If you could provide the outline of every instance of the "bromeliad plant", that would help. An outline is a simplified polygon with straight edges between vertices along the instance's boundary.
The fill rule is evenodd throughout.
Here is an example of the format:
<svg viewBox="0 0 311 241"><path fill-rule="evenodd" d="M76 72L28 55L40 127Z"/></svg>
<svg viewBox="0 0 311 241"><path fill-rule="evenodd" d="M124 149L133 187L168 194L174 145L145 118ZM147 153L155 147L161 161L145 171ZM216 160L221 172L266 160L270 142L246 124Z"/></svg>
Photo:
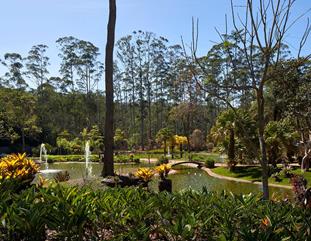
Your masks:
<svg viewBox="0 0 311 241"><path fill-rule="evenodd" d="M39 169L39 166L34 162L26 157L26 153L22 154L12 154L7 156L0 159L0 182L1 184L6 183L13 182L17 184L22 184L26 186L27 186L31 183Z"/></svg>
<svg viewBox="0 0 311 241"><path fill-rule="evenodd" d="M162 180L166 179L166 178L168 175L171 169L171 165L169 164L163 164L161 165L156 167L155 170L159 175Z"/></svg>
<svg viewBox="0 0 311 241"><path fill-rule="evenodd" d="M151 182L152 177L154 176L154 172L149 168L139 168L135 174L135 176L142 180L143 182L148 183L150 180Z"/></svg>
<svg viewBox="0 0 311 241"><path fill-rule="evenodd" d="M161 179L159 182L158 187L160 192L164 191L171 192L172 192L172 181L169 179L167 179L167 176L171 169L171 165L169 164L163 164L161 165L156 167L155 170L159 175Z"/></svg>

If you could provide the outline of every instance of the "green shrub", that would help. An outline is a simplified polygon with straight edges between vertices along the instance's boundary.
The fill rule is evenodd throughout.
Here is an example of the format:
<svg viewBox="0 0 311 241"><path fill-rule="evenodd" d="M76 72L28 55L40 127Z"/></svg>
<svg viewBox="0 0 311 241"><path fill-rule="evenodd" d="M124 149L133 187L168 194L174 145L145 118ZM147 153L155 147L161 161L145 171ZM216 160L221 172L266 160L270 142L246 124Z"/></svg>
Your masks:
<svg viewBox="0 0 311 241"><path fill-rule="evenodd" d="M192 161L199 161L199 162L204 160L204 157L202 156L197 155L193 155L191 158Z"/></svg>
<svg viewBox="0 0 311 241"><path fill-rule="evenodd" d="M167 157L163 156L161 156L156 163L157 167L158 165L167 164L169 163L169 159Z"/></svg>
<svg viewBox="0 0 311 241"><path fill-rule="evenodd" d="M307 240L310 235L311 213L310 209L304 209L287 202L272 202L262 201L260 197L252 195L235 195L225 192L218 194L203 190L202 192L188 191L170 194L165 192L158 194L135 188L93 190L89 188L67 187L60 185L54 185L47 188L30 188L18 194L13 193L9 190L1 190L0 195L0 240L137 240L149 240L155 236L154 240L239 240L243 241L250 240Z"/></svg>
<svg viewBox="0 0 311 241"><path fill-rule="evenodd" d="M49 163L58 162L85 162L85 156L83 155L49 155L48 157L48 161ZM115 155L114 158L114 162L117 163L126 163L133 162L138 163L140 162L139 158L135 156L125 155ZM98 162L101 161L99 156L97 155L91 155L90 160L90 161L94 162Z"/></svg>
<svg viewBox="0 0 311 241"><path fill-rule="evenodd" d="M134 158L134 162L137 164L141 163L140 162L140 159L138 158Z"/></svg>
<svg viewBox="0 0 311 241"><path fill-rule="evenodd" d="M83 155L49 155L48 157L48 161L49 163L58 162L85 162L85 156ZM91 154L90 161L95 162L99 162L100 160L98 155L92 155Z"/></svg>
<svg viewBox="0 0 311 241"><path fill-rule="evenodd" d="M206 161L205 159L205 166L208 168L214 168L215 166L215 161L211 159L207 159Z"/></svg>
<svg viewBox="0 0 311 241"><path fill-rule="evenodd" d="M138 163L140 162L140 159L135 156L131 154L129 155L116 155L114 158L114 162L117 163L129 163L133 162Z"/></svg>

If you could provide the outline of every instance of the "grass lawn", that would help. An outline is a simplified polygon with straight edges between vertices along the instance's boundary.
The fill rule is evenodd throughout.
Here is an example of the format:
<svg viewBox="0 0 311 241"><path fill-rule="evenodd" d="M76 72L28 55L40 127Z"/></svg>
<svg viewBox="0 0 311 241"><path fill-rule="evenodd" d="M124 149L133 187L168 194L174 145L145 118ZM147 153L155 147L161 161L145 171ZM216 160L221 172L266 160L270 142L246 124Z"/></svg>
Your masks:
<svg viewBox="0 0 311 241"><path fill-rule="evenodd" d="M217 174L230 177L238 178L255 182L256 181L261 181L261 168L256 166L252 166L254 167L235 167L233 171L230 172L228 168L224 167L218 167L213 169L212 171ZM285 177L284 175L280 175L281 181L279 182L276 181L275 178L271 177L269 179L269 183L271 183L283 185L290 185L290 178ZM292 169L291 172L295 174L301 174L305 177L308 182L308 183L310 187L311 181L311 171L303 173L301 171L299 167Z"/></svg>

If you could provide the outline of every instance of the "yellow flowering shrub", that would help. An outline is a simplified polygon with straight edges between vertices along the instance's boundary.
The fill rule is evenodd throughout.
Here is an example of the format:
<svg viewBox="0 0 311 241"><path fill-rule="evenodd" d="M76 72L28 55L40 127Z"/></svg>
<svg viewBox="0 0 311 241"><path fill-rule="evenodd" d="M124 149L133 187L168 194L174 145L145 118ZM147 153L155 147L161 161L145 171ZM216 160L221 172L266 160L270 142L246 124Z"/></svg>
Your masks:
<svg viewBox="0 0 311 241"><path fill-rule="evenodd" d="M32 180L39 169L39 166L33 161L27 158L25 153L23 154L12 154L4 157L0 159L0 181L5 180L12 179L20 181Z"/></svg>
<svg viewBox="0 0 311 241"><path fill-rule="evenodd" d="M182 136L174 135L174 137L176 145L180 145L187 144L188 140L187 142L187 137L186 136Z"/></svg>
<svg viewBox="0 0 311 241"><path fill-rule="evenodd" d="M151 180L154 175L154 172L149 168L139 168L135 174L135 176L141 179L145 182L147 182Z"/></svg>
<svg viewBox="0 0 311 241"><path fill-rule="evenodd" d="M167 176L171 169L171 165L169 164L163 164L161 165L156 167L155 170L160 176L162 178L163 178Z"/></svg>

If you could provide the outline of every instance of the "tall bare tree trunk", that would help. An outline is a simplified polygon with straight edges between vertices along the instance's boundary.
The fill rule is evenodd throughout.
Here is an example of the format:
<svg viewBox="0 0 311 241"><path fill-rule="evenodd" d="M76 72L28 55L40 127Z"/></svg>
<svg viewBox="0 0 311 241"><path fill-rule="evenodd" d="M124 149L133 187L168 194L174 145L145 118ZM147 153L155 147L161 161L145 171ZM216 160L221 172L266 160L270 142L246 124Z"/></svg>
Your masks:
<svg viewBox="0 0 311 241"><path fill-rule="evenodd" d="M22 128L21 132L22 146L22 152L25 152L25 135L24 128Z"/></svg>
<svg viewBox="0 0 311 241"><path fill-rule="evenodd" d="M144 121L144 117L145 119L144 112L145 108L144 104L143 93L143 83L142 70L140 70L139 79L140 77L140 89L139 93L140 99L140 132L140 140L141 150L144 150L144 128L145 130Z"/></svg>
<svg viewBox="0 0 311 241"><path fill-rule="evenodd" d="M268 184L269 172L268 168L269 169L266 151L266 145L264 137L265 122L264 117L264 103L263 90L261 87L257 92L257 97L258 117L258 133L260 148L261 159L262 175L263 199L268 200L269 198L269 188Z"/></svg>
<svg viewBox="0 0 311 241"><path fill-rule="evenodd" d="M113 139L114 135L113 130L113 116L114 112L113 99L113 53L115 38L116 13L116 0L109 0L109 19L107 29L107 42L106 46L105 69L105 76L106 98L106 107L105 130L105 139L104 166L102 172L102 176L107 177L105 176L110 176L114 175L113 149Z"/></svg>

